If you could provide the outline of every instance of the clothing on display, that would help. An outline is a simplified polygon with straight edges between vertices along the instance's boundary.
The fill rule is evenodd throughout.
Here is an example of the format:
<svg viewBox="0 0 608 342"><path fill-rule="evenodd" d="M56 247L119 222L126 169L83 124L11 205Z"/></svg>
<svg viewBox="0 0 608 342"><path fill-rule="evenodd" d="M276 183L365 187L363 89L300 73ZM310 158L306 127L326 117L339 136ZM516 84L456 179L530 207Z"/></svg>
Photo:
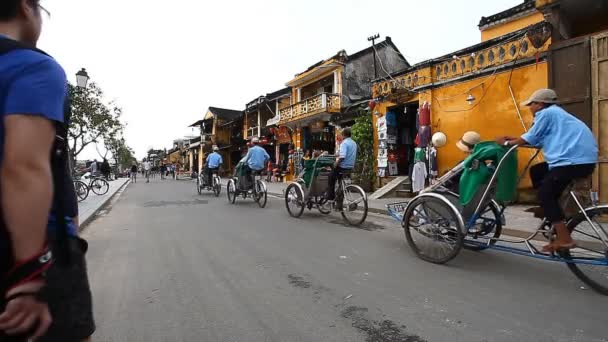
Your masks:
<svg viewBox="0 0 608 342"><path fill-rule="evenodd" d="M378 117L376 124L378 133L379 132L386 132L387 128L386 119L386 117Z"/></svg>
<svg viewBox="0 0 608 342"><path fill-rule="evenodd" d="M424 149L422 148L417 148L415 149L414 160L416 162L420 162L420 161L424 162L426 159L426 153Z"/></svg>
<svg viewBox="0 0 608 342"><path fill-rule="evenodd" d="M424 189L427 173L425 162L419 161L414 164L412 175L412 191L416 193Z"/></svg>
<svg viewBox="0 0 608 342"><path fill-rule="evenodd" d="M419 110L419 116L418 118L420 127L421 126L429 126L430 124L430 105L426 101L421 108Z"/></svg>
<svg viewBox="0 0 608 342"><path fill-rule="evenodd" d="M437 149L434 147L430 147L428 153L429 168L429 172L431 176L436 177L438 174L437 153Z"/></svg>
<svg viewBox="0 0 608 342"><path fill-rule="evenodd" d="M379 140L379 147L380 149L384 149L388 148L388 145L386 141L384 140Z"/></svg>
<svg viewBox="0 0 608 342"><path fill-rule="evenodd" d="M385 117L386 117L387 126L392 127L396 127L397 125L397 117L395 112L390 111L388 112L387 112Z"/></svg>
<svg viewBox="0 0 608 342"><path fill-rule="evenodd" d="M388 135L387 134L386 139L389 144L396 144L397 142L397 136L395 135Z"/></svg>
<svg viewBox="0 0 608 342"><path fill-rule="evenodd" d="M388 156L388 150L386 149L379 148L378 151L378 158L384 158Z"/></svg>
<svg viewBox="0 0 608 342"><path fill-rule="evenodd" d="M378 136L379 140L386 140L387 138L387 136L386 131L382 131L378 133Z"/></svg>
<svg viewBox="0 0 608 342"><path fill-rule="evenodd" d="M382 178L385 177L386 173L386 168L378 168L378 177Z"/></svg>
<svg viewBox="0 0 608 342"><path fill-rule="evenodd" d="M388 159L386 158L378 158L378 167L380 168L384 168L388 166Z"/></svg>
<svg viewBox="0 0 608 342"><path fill-rule="evenodd" d="M431 138L431 127L429 126L420 126L419 129L419 142L418 146L423 148L428 146L430 144Z"/></svg>
<svg viewBox="0 0 608 342"><path fill-rule="evenodd" d="M390 176L393 176L398 174L398 166L396 162L390 162L388 165L388 172Z"/></svg>

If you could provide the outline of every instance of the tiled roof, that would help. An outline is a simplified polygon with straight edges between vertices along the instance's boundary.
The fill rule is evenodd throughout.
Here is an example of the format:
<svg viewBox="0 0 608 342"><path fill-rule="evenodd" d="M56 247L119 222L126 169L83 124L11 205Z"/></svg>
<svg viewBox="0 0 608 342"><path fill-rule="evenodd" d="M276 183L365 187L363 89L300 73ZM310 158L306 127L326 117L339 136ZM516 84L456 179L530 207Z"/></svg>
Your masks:
<svg viewBox="0 0 608 342"><path fill-rule="evenodd" d="M243 115L243 111L234 110L215 107L209 107L209 111L213 113L216 117L223 120L230 121L238 118Z"/></svg>
<svg viewBox="0 0 608 342"><path fill-rule="evenodd" d="M524 0L524 2L511 8L495 14L488 17L482 17L478 25L480 27L488 25L501 20L507 19L515 15L535 8L535 0Z"/></svg>

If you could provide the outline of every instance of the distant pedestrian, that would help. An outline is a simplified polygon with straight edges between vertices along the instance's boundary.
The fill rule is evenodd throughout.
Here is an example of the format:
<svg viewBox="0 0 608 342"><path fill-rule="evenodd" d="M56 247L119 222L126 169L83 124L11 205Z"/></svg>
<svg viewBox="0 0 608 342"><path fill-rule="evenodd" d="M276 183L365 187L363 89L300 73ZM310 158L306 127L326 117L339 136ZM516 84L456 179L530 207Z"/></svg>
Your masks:
<svg viewBox="0 0 608 342"><path fill-rule="evenodd" d="M92 175L93 176L94 176L98 173L99 169L98 168L98 164L96 159L94 159L90 165L89 169Z"/></svg>
<svg viewBox="0 0 608 342"><path fill-rule="evenodd" d="M162 164L160 168L160 173L161 179L165 180L166 168L167 168L165 164Z"/></svg>
<svg viewBox="0 0 608 342"><path fill-rule="evenodd" d="M135 183L136 183L137 179L138 168L136 164L137 163L133 163L131 167L130 177L132 182Z"/></svg>
<svg viewBox="0 0 608 342"><path fill-rule="evenodd" d="M150 182L150 177L152 168L150 163L148 160L144 159L143 166L144 171L146 180L146 184Z"/></svg>
<svg viewBox="0 0 608 342"><path fill-rule="evenodd" d="M101 172L105 179L108 180L109 180L111 171L111 167L108 161L104 157L104 159L101 166Z"/></svg>

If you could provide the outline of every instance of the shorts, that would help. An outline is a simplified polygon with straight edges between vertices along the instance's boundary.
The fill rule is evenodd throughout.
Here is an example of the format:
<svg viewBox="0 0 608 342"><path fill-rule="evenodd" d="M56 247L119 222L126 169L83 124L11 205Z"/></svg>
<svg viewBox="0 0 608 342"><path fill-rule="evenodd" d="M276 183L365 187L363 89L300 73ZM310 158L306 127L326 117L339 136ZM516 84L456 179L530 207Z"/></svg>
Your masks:
<svg viewBox="0 0 608 342"><path fill-rule="evenodd" d="M69 242L71 259L69 265L64 265L56 261L47 273L47 292L48 302L53 321L45 336L37 341L52 341L79 342L92 335L96 329L93 317L92 296L88 279L85 256L87 245L85 240L78 238L70 238Z"/></svg>

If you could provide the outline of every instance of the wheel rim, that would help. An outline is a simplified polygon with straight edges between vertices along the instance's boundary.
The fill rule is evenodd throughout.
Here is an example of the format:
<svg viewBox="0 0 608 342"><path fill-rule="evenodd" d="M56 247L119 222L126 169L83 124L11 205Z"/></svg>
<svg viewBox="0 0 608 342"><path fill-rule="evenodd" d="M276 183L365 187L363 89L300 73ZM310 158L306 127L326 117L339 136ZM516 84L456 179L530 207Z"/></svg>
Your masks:
<svg viewBox="0 0 608 342"><path fill-rule="evenodd" d="M342 202L342 216L349 224L354 225L358 225L362 224L365 220L367 216L368 209L367 200L365 193L362 189L356 186L347 186L344 192L344 198Z"/></svg>
<svg viewBox="0 0 608 342"><path fill-rule="evenodd" d="M294 185L290 185L286 190L285 199L286 207L291 216L295 217L299 217L302 213L304 209L303 198L302 194L298 187Z"/></svg>
<svg viewBox="0 0 608 342"><path fill-rule="evenodd" d="M315 200L316 205L318 210L323 214L327 215L327 214L331 213L331 207L328 201L326 200L322 197L316 197Z"/></svg>
<svg viewBox="0 0 608 342"><path fill-rule="evenodd" d="M257 194L257 198L256 201L261 208L264 208L267 202L267 193L266 188L263 182L262 181L258 181L256 185L257 189L256 190Z"/></svg>
<svg viewBox="0 0 608 342"><path fill-rule="evenodd" d="M88 190L85 184L81 182L76 182L75 185L75 189L80 202L86 199L88 195Z"/></svg>
<svg viewBox="0 0 608 342"><path fill-rule="evenodd" d="M456 214L447 204L436 198L418 198L408 209L404 218L405 222L406 236L411 246L421 258L433 262L441 263L447 261L454 257L459 251L462 246L463 234Z"/></svg>
<svg viewBox="0 0 608 342"><path fill-rule="evenodd" d="M573 264L569 262L568 266L577 276L595 290L601 293L608 295L608 249L602 242L598 235L588 222L584 218L577 225L572 224L568 227L572 230L571 236L578 243L576 248L560 253L562 257L579 261L603 262L603 265L599 265L579 263ZM608 208L603 208L589 214L591 220L596 227L601 232L608 232ZM603 238L608 239L608 234Z"/></svg>

